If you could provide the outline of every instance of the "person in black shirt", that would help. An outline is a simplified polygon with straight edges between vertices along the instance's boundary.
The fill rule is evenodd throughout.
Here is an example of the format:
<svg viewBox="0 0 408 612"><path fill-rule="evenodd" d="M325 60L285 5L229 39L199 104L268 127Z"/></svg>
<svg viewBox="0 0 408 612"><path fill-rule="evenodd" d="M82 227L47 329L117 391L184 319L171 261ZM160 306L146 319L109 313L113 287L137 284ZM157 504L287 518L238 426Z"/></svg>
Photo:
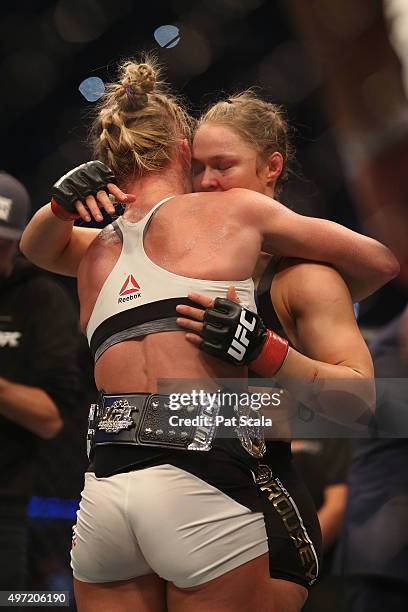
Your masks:
<svg viewBox="0 0 408 612"><path fill-rule="evenodd" d="M32 265L18 253L18 241L25 225L29 210L29 197L23 185L7 173L1 172L0 177L0 590L27 588L26 551L27 547L26 524L27 507L31 492L33 460L40 439L49 439L57 435L63 426L62 414L71 408L73 399L79 387L79 374L77 362L77 342L79 337L77 316L64 289L46 273Z"/></svg>

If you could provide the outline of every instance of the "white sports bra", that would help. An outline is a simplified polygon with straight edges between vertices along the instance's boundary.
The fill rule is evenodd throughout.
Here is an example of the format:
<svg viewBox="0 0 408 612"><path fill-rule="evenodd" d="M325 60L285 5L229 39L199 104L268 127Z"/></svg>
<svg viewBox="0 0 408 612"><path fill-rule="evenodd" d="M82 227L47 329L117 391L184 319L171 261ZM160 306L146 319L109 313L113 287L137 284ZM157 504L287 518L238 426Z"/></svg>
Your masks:
<svg viewBox="0 0 408 612"><path fill-rule="evenodd" d="M86 334L95 362L107 348L120 342L149 334L167 331L182 331L176 323L177 314L175 307L179 304L195 305L186 297L191 290L212 297L225 297L229 286L234 285L241 304L250 309L256 311L252 278L239 281L223 281L196 279L178 275L162 268L149 259L145 252L143 242L145 233L154 215L163 203L172 198L168 197L156 204L148 214L138 222L132 223L120 216L112 225L123 240L122 251L113 269L105 281L97 298L86 329Z"/></svg>

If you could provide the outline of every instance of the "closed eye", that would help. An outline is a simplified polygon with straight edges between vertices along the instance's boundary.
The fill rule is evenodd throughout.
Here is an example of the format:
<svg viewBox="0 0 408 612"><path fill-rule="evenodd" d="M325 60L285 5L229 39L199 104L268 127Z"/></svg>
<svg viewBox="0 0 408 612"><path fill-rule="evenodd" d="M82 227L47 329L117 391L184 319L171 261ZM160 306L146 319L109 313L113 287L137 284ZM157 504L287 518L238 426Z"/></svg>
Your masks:
<svg viewBox="0 0 408 612"><path fill-rule="evenodd" d="M228 162L229 163L221 163L214 166L214 169L222 171L230 169L230 168L234 165Z"/></svg>
<svg viewBox="0 0 408 612"><path fill-rule="evenodd" d="M193 159L191 167L191 171L193 176L197 176L198 175L204 171L204 165L201 163L194 160Z"/></svg>

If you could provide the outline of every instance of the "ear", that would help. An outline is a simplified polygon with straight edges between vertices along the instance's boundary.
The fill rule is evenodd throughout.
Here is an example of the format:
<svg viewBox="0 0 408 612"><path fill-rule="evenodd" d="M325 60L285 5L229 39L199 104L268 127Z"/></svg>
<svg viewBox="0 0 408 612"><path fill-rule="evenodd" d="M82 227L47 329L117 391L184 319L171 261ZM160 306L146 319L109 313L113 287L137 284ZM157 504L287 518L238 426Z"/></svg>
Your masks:
<svg viewBox="0 0 408 612"><path fill-rule="evenodd" d="M269 182L276 182L281 174L283 169L283 155L279 152L274 152L268 157L267 162L267 178Z"/></svg>
<svg viewBox="0 0 408 612"><path fill-rule="evenodd" d="M187 168L191 168L191 156L192 158L191 148L189 143L187 139L182 139L180 149L183 162Z"/></svg>

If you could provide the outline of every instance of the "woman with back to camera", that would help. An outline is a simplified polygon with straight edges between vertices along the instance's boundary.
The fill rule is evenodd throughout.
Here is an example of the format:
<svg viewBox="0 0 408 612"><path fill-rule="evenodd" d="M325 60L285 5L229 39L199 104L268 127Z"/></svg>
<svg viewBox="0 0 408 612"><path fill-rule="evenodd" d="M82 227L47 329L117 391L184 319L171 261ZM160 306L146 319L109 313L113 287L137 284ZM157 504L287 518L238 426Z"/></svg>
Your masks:
<svg viewBox="0 0 408 612"><path fill-rule="evenodd" d="M120 82L108 88L96 121L96 155L113 168L121 188L132 194L123 217L102 231L75 227L67 218L73 206L63 198L37 211L22 240L22 250L39 265L63 274L78 275L82 327L86 330L96 359L95 376L106 411L99 415L93 460L95 474L88 471L76 528L76 543L71 552L79 610L110 609L166 610L178 610L299 610L306 596L306 589L295 581L274 580L274 602L264 602L263 594L269 581L266 531L260 501L252 475L258 461L245 452L237 440L214 440L208 452L172 450L158 439L149 438L149 447L140 442L138 426L100 436L117 401L124 402L126 394L137 405L131 415L135 421L137 409L147 415L159 378L236 378L238 369L199 353L177 332L175 307L192 289L210 296L225 295L229 286L234 283L242 304L254 308L251 276L261 247L271 252L337 260L351 273L353 265L347 251L357 239L356 256L367 269L371 269L371 247L380 256L386 254L381 246L331 223L297 216L267 197L243 189L217 194L182 194L189 189L189 122L178 104L154 87L154 72L148 64L125 64ZM94 200L87 198L88 210L97 218L99 211ZM98 192L98 202L111 213L111 202ZM74 175L67 176L57 184L65 189ZM75 209L86 219L89 213L76 202ZM322 231L330 241L320 246ZM134 297L131 301L119 300L120 294ZM243 367L238 376L246 376Z"/></svg>

